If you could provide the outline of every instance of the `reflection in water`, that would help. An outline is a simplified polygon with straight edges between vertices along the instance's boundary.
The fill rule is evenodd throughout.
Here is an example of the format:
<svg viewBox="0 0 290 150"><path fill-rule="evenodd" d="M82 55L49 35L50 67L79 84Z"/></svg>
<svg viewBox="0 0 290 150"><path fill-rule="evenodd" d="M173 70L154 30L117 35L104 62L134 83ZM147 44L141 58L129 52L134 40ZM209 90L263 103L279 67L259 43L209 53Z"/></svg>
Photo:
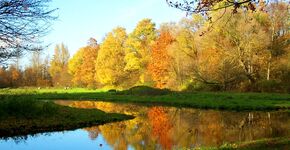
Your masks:
<svg viewBox="0 0 290 150"><path fill-rule="evenodd" d="M148 112L148 117L150 124L152 128L152 136L158 139L159 143L161 144L162 148L167 149L171 149L172 145L172 140L170 134L172 127L173 126L171 120L170 122L169 117L165 111L166 109L162 107L152 107L154 108L150 108Z"/></svg>
<svg viewBox="0 0 290 150"><path fill-rule="evenodd" d="M136 116L136 118L132 120L102 125L85 129L89 134L90 139L94 140L100 135L102 135L108 144L115 149L127 149L130 147L134 149L165 149L188 148L194 148L202 146L219 146L225 143L229 143L255 140L263 138L267 138L287 136L290 130L289 113L285 112L234 112L210 110L204 110L184 108L166 107L147 107L130 104L120 104L104 102L82 101L57 101L58 104L67 105L80 108L97 108L107 112L113 112L129 114Z"/></svg>

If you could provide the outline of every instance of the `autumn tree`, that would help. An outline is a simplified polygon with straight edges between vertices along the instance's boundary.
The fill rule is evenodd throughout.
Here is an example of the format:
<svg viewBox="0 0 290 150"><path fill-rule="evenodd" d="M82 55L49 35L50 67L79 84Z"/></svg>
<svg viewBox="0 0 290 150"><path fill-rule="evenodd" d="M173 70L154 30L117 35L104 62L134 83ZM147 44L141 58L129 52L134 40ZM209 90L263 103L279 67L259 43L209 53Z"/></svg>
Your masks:
<svg viewBox="0 0 290 150"><path fill-rule="evenodd" d="M79 50L69 61L68 68L69 66L69 73L72 74L73 78L72 80L76 86L83 86L91 88L96 87L96 81L94 77L95 77L96 71L95 66L95 62L97 59L98 54L99 46L97 43L97 41L91 38L88 43L89 45L80 49Z"/></svg>
<svg viewBox="0 0 290 150"><path fill-rule="evenodd" d="M10 87L9 86L9 80L8 76L9 76L7 72L7 69L6 68L2 66L1 68L0 66L0 88Z"/></svg>
<svg viewBox="0 0 290 150"><path fill-rule="evenodd" d="M31 65L27 68L31 68L33 73L34 81L35 79L33 86L50 86L51 84L51 78L49 72L49 66L48 68L49 62L49 56L46 56L46 58L43 58L40 50L36 50L38 51L34 51L31 60Z"/></svg>
<svg viewBox="0 0 290 150"><path fill-rule="evenodd" d="M225 90L229 84L235 84L238 80L242 80L246 79L250 85L254 85L260 78L261 74L261 70L266 63L266 57L269 53L267 47L270 41L269 37L263 28L262 24L258 22L257 18L255 18L256 13L254 12L237 13L235 18L227 19L232 15L228 11L220 21L216 23L214 29L200 38L204 39L201 43L202 50L201 54L202 54L199 64L196 71L196 76L200 79L204 80L205 83L211 83L219 85L222 85ZM214 12L213 16L218 17L224 11Z"/></svg>
<svg viewBox="0 0 290 150"><path fill-rule="evenodd" d="M53 12L57 9L51 9L48 5L51 0L2 0L0 3L0 41L1 45L0 50L0 63L1 63L11 58L14 58L20 55L25 51L31 51L35 50L34 47L35 44L39 44L39 38L46 34L49 28L51 20L57 19L53 16Z"/></svg>
<svg viewBox="0 0 290 150"><path fill-rule="evenodd" d="M126 65L124 60L125 54L125 42L127 38L127 35L125 29L120 27L116 27L113 31L108 33L103 42L100 46L96 63L96 81L98 81L104 85L108 86L109 87L117 87L121 86L123 82L126 77L125 66Z"/></svg>
<svg viewBox="0 0 290 150"><path fill-rule="evenodd" d="M199 15L194 15L190 18L186 18L181 20L180 22L170 29L170 31L175 30L174 36L175 40L169 50L169 53L172 58L172 65L175 73L176 79L175 83L177 87L175 87L179 90L185 89L190 82L192 82L193 71L192 69L197 65L198 61L198 52L200 48L197 44L200 43L198 42L196 37L198 37L198 32L203 25L204 23L204 19Z"/></svg>
<svg viewBox="0 0 290 150"><path fill-rule="evenodd" d="M83 63L83 55L85 48L82 48L78 50L69 61L68 64L68 71L72 76L72 81L75 86L82 86L80 87L84 86L82 82L81 75L81 69L82 69L81 67Z"/></svg>
<svg viewBox="0 0 290 150"><path fill-rule="evenodd" d="M87 87L92 88L97 86L97 82L99 82L95 80L96 69L95 66L95 62L97 59L99 47L98 45L92 45L87 47L86 48L86 49L83 56L84 60L82 65L81 68L82 68L81 73L83 82L85 83Z"/></svg>
<svg viewBox="0 0 290 150"><path fill-rule="evenodd" d="M20 69L15 66L16 65L11 65L9 69L9 70L11 77L11 85L12 87L16 87L20 86L21 82L20 79L21 81L21 77L22 75Z"/></svg>
<svg viewBox="0 0 290 150"><path fill-rule="evenodd" d="M266 9L267 12L261 12L260 11L261 15L266 16L266 19L264 16L264 20L259 19L261 23L262 21L265 25L266 29L269 28L268 30L271 37L271 42L269 46L270 55L268 57L267 69L266 78L268 80L270 80L272 72L273 70L275 75L275 70L277 70L277 65L279 58L279 57L283 57L283 56L286 52L289 47L289 42L288 40L290 35L289 30L290 24L289 26L289 21L287 21L289 17L289 11L288 4L281 2L276 1L278 2L271 3Z"/></svg>
<svg viewBox="0 0 290 150"><path fill-rule="evenodd" d="M148 74L147 69L150 58L152 47L157 36L157 32L155 28L155 24L150 20L152 19L144 19L139 22L134 30L129 36L126 42L126 54L125 58L126 64L125 70L131 72L131 74L137 74L139 83L144 84L147 76L148 79Z"/></svg>
<svg viewBox="0 0 290 150"><path fill-rule="evenodd" d="M70 76L68 73L68 66L69 54L68 48L62 43L55 46L54 54L50 64L49 72L53 80L53 85L56 86L69 86L70 84Z"/></svg>
<svg viewBox="0 0 290 150"><path fill-rule="evenodd" d="M148 67L152 77L153 81L155 81L157 89L158 88L164 88L168 87L168 83L170 78L171 64L172 59L169 55L168 52L168 48L173 41L174 40L169 31L165 30L161 30L160 35L157 39L155 44L153 46L151 56L151 60Z"/></svg>
<svg viewBox="0 0 290 150"><path fill-rule="evenodd" d="M38 51L34 51L31 59L31 66L30 66L32 70L34 75L33 74L34 78L32 79L36 80L34 82L34 86L37 86L37 81L41 78L42 64L41 56L40 51L36 50Z"/></svg>

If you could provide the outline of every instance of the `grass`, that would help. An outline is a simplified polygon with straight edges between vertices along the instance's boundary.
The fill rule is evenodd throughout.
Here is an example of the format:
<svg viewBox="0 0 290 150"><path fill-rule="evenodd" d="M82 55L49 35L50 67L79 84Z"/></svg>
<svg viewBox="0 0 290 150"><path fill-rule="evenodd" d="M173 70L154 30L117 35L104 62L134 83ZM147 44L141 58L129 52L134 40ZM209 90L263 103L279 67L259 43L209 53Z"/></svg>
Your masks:
<svg viewBox="0 0 290 150"><path fill-rule="evenodd" d="M2 89L0 91L0 99L2 99L1 97L14 96L19 96L27 99L31 98L41 100L90 100L109 101L113 102L134 103L145 105L160 105L180 107L186 107L206 109L234 110L238 111L251 110L278 110L280 109L289 110L290 106L290 94L268 93L242 93L220 92L173 92L163 91L159 92L154 92L154 94L150 94L147 89L143 90L139 89L117 92L113 91L107 92L100 90L74 89L65 90L61 89Z"/></svg>
<svg viewBox="0 0 290 150"><path fill-rule="evenodd" d="M288 137L280 137L276 138L270 138L257 140L245 142L239 143L229 144L225 144L219 147L212 147L208 148L204 147L199 149L206 150L233 150L237 149L242 150L275 150L288 149L288 148L290 144L290 138Z"/></svg>
<svg viewBox="0 0 290 150"><path fill-rule="evenodd" d="M0 137L7 137L24 135L44 132L57 131L68 130L102 124L115 121L119 121L127 119L131 119L134 117L120 114L108 113L95 109L81 109L73 108L62 106L57 105L52 102L38 101L31 99L27 99L22 97L8 96L0 100Z"/></svg>

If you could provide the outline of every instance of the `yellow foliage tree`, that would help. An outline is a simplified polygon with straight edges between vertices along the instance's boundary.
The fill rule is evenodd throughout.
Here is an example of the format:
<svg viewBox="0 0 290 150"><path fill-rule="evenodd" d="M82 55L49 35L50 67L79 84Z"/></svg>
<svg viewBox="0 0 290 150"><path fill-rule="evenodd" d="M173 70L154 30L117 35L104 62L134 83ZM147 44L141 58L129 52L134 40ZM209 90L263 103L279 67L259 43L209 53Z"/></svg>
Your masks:
<svg viewBox="0 0 290 150"><path fill-rule="evenodd" d="M99 47L97 44L95 45L89 45L80 49L79 50L69 61L68 65L69 69L69 73L73 76L72 80L75 86L83 86L87 87L92 88L96 87L95 74L96 73L95 66L95 62L97 58Z"/></svg>
<svg viewBox="0 0 290 150"><path fill-rule="evenodd" d="M125 29L120 27L116 27L112 32L108 33L104 41L100 46L100 48L97 59L96 64L97 71L96 72L96 81L98 81L104 85L111 87L119 87L123 82L126 77L126 72L124 71L125 65L124 56L125 58L125 42L127 38L127 35Z"/></svg>
<svg viewBox="0 0 290 150"><path fill-rule="evenodd" d="M50 63L50 65L49 72L53 80L54 87L55 86L68 86L70 85L71 77L68 73L68 66L67 66L69 58L69 56L70 58L68 49L63 43L59 45L56 45L53 57Z"/></svg>
<svg viewBox="0 0 290 150"><path fill-rule="evenodd" d="M157 36L157 32L155 28L155 24L150 20L152 19L142 19L138 24L134 30L129 36L127 41L126 42L126 58L125 56L126 65L125 70L132 72L130 73L135 73L139 78L139 83L144 84L146 79L148 63L149 63L152 47Z"/></svg>

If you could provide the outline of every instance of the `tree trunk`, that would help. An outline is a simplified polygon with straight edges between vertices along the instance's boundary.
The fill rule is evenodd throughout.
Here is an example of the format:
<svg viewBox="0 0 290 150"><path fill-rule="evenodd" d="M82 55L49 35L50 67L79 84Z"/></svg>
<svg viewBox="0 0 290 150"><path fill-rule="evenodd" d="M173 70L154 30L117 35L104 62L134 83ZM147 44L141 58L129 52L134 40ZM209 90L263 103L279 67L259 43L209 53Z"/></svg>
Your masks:
<svg viewBox="0 0 290 150"><path fill-rule="evenodd" d="M271 61L268 62L267 71L267 81L271 80L270 79L270 74L271 70L270 72L271 65Z"/></svg>

